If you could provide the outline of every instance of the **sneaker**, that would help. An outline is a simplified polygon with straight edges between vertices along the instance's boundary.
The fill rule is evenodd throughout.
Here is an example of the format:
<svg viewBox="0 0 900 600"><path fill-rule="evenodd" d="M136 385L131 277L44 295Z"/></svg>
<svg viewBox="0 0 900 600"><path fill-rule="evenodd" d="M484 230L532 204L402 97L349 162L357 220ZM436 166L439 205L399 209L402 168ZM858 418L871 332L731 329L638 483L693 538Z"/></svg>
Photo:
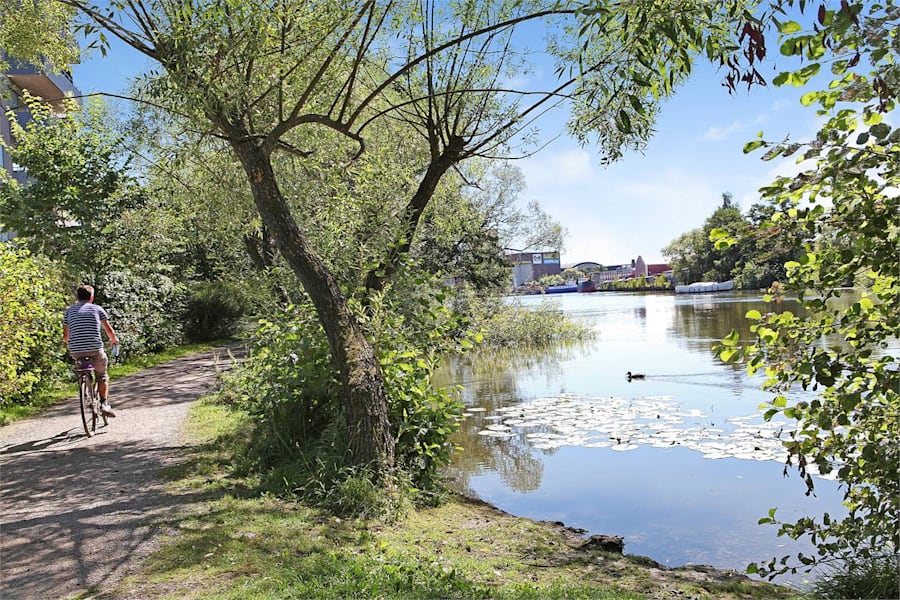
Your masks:
<svg viewBox="0 0 900 600"><path fill-rule="evenodd" d="M116 416L108 401L102 401L100 407L101 413L105 416L115 418Z"/></svg>

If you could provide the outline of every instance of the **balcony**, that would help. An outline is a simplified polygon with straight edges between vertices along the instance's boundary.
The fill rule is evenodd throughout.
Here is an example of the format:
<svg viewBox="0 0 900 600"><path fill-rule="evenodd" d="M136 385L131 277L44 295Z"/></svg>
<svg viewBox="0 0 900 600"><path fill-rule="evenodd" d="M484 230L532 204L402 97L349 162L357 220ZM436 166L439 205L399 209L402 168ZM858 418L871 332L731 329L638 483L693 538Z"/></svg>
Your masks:
<svg viewBox="0 0 900 600"><path fill-rule="evenodd" d="M37 96L54 105L60 104L61 100L70 95L78 95L79 91L75 88L71 73L56 73L44 72L32 65L10 60L10 67L6 74L8 78L17 88L28 91L33 95Z"/></svg>

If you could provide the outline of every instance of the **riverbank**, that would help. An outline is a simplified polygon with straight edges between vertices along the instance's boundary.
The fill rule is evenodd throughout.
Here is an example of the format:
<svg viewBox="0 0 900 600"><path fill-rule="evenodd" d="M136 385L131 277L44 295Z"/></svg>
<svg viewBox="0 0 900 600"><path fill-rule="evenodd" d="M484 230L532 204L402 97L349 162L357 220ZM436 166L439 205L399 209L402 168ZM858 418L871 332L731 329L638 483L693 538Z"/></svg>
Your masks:
<svg viewBox="0 0 900 600"><path fill-rule="evenodd" d="M706 598L789 598L793 591L752 580L740 574L701 567L667 569L648 559L583 548L583 534L564 525L514 517L478 500L457 496L434 508L411 509L396 523L344 520L313 508L261 493L256 479L238 477L229 469L239 451L244 416L224 406L202 401L192 408L189 423L191 441L178 465L167 469L173 501L181 507L177 515L152 524L162 534L160 545L113 588L96 596L106 598L349 598Z"/></svg>

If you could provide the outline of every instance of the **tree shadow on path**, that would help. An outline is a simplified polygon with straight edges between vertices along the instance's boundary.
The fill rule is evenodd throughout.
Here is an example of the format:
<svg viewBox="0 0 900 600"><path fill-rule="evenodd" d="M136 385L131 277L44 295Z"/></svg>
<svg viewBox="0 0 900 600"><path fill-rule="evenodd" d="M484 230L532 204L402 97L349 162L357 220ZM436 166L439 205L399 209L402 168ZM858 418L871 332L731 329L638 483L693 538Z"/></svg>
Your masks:
<svg viewBox="0 0 900 600"><path fill-rule="evenodd" d="M0 428L0 499L4 508L0 517L0 552L2 556L2 577L0 595L3 599L59 598L97 588L121 575L124 567L148 551L157 531L150 523L159 522L178 506L196 500L189 495L173 496L167 493L159 471L176 463L185 452L180 430L189 405L218 384L218 374L230 365L227 351L217 350L179 359L113 382L118 417L91 439L86 437L80 427L80 418L67 402L64 410L52 410L39 417Z"/></svg>

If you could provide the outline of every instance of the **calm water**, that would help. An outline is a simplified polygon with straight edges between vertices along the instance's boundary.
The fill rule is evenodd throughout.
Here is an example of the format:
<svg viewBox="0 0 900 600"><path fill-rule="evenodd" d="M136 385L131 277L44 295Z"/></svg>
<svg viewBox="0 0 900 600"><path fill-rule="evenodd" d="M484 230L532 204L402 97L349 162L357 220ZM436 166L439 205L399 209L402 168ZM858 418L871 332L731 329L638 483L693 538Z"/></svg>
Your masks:
<svg viewBox="0 0 900 600"><path fill-rule="evenodd" d="M536 519L557 521L595 533L618 534L626 539L626 553L648 556L666 565L706 564L743 571L749 562L808 548L775 536L776 528L756 524L774 506L785 520L803 514L843 514L836 482L817 478L817 497L805 497L805 486L795 472L784 478L775 424L763 423L757 407L769 397L740 367L719 362L710 347L734 328L749 337L745 313L752 308L765 312L773 309L757 295L734 294L689 296L597 293L550 296L569 316L586 322L597 331L597 338L586 344L531 355L467 357L450 362L439 375L444 383L463 383L468 416L455 440L463 449L454 455L453 470L463 488L511 513ZM646 373L647 379L626 381L625 371ZM526 297L523 304L540 304L541 297ZM788 300L776 309L797 309ZM802 583L800 576L782 582Z"/></svg>

